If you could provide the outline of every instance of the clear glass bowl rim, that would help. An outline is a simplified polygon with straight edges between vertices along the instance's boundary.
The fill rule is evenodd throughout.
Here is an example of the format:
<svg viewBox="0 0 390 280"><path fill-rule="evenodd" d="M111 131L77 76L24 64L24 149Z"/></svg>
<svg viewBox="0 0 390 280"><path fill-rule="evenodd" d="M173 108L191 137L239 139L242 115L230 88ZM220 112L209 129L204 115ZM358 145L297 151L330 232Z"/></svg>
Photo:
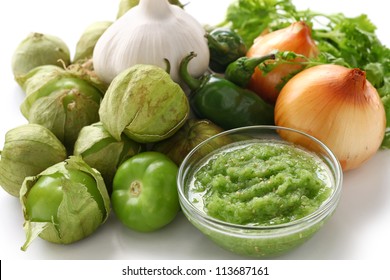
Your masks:
<svg viewBox="0 0 390 280"><path fill-rule="evenodd" d="M213 136L203 141L193 148L190 153L188 153L179 168L177 179L177 183L180 203L186 208L186 212L191 212L192 215L197 215L194 218L202 220L208 224L217 227L230 228L233 230L272 230L294 228L300 225L310 223L308 224L314 223L334 210L339 200L341 193L343 178L343 174L341 166L338 160L332 151L321 141L307 133L294 129L280 126L264 125L255 125L236 128L224 131ZM302 218L286 223L275 225L264 226L246 225L242 225L230 223L211 217L196 207L189 201L184 193L184 184L182 184L183 177L185 174L186 166L192 155L204 145L216 138L226 135L241 132L250 131L253 130L268 130L276 132L279 130L289 131L300 134L316 143L326 152L333 169L334 181L334 190L329 198L314 212Z"/></svg>

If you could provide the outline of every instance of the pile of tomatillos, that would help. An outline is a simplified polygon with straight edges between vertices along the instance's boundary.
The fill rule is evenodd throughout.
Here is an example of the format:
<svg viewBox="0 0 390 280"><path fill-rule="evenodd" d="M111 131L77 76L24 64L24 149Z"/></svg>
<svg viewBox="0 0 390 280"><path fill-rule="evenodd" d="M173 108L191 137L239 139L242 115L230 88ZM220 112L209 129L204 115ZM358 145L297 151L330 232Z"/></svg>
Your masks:
<svg viewBox="0 0 390 280"><path fill-rule="evenodd" d="M185 11L185 7L178 0L121 0L116 20L112 22L96 22L87 27L77 43L73 59L65 42L53 35L33 33L24 39L13 53L12 68L15 79L26 95L19 109L28 123L7 131L0 159L0 184L5 191L20 199L25 220L26 241L23 250L38 236L50 242L68 244L87 237L106 221L112 208L120 221L131 229L144 232L157 230L173 221L180 208L177 191L176 178L180 164L188 153L202 141L227 129L255 125L281 125L308 132L322 141L335 153L344 171L359 167L381 148L389 148L390 72L390 52L375 36L375 28L365 16L349 19L342 15L328 17L330 24L322 29L314 29L312 23L318 14L296 9L290 0L235 0L228 8L226 21L217 26L203 26ZM172 35L171 28L178 28L182 31ZM257 26L243 24L244 18ZM332 38L332 31L339 35Z"/></svg>

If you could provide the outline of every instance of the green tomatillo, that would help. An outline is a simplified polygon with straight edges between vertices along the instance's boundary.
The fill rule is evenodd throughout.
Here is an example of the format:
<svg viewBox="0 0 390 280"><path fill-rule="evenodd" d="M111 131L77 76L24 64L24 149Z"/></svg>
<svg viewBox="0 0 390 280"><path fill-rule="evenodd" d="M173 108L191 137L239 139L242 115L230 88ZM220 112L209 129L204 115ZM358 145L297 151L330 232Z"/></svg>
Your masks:
<svg viewBox="0 0 390 280"><path fill-rule="evenodd" d="M133 140L140 143L150 143L163 140L171 136L183 126L189 115L189 105L187 97L180 85L174 82L166 71L158 66L143 64L136 64L117 75L109 86L104 96L99 109L100 120L103 125L112 136L119 141L123 133Z"/></svg>
<svg viewBox="0 0 390 280"><path fill-rule="evenodd" d="M178 198L176 178L178 172L178 168L176 164L163 154L158 152L149 151L141 153L130 158L120 165L115 175L113 183L113 192L111 196L112 208L119 220L127 227L134 230L144 232L150 232L161 228L170 223L176 216L180 208Z"/></svg>
<svg viewBox="0 0 390 280"><path fill-rule="evenodd" d="M73 151L73 146L82 127L98 121L99 119L98 111L103 92L100 84L94 82L94 78L81 68L75 69L73 66L71 70L55 69L50 70L46 68L36 72L25 81L24 86L26 93L26 97L20 107L22 113L29 122L39 124L51 130L65 146L69 152Z"/></svg>
<svg viewBox="0 0 390 280"><path fill-rule="evenodd" d="M111 21L99 21L91 24L86 28L77 42L76 47L75 54L73 60L75 62L92 58L93 51L96 43L100 37L107 29L112 23Z"/></svg>
<svg viewBox="0 0 390 280"><path fill-rule="evenodd" d="M82 239L92 234L100 225L106 221L110 211L110 200L103 179L98 171L89 167L80 157L72 156L68 159L48 168L37 176L27 177L23 183L20 193L20 201L22 205L25 220L24 227L26 234L26 240L21 250L26 250L33 240L38 236L47 241L60 244L70 244Z"/></svg>
<svg viewBox="0 0 390 280"><path fill-rule="evenodd" d="M153 146L153 150L163 153L173 160L177 165L180 165L189 152L199 144L210 137L216 135L224 130L210 121L206 119L199 120L197 119L188 119L184 125L171 137L165 140L158 142ZM216 149L220 147L219 143L209 142L212 143L209 147L212 150Z"/></svg>
<svg viewBox="0 0 390 280"><path fill-rule="evenodd" d="M4 145L0 153L0 185L10 194L19 198L19 192L25 177L34 176L51 166L66 159L67 155L65 147L63 145L49 129L37 124L25 124L9 130L6 134Z"/></svg>
<svg viewBox="0 0 390 280"><path fill-rule="evenodd" d="M12 70L16 81L23 86L23 82L18 79L27 73L36 67L43 65L55 65L60 66L64 65L66 66L70 64L70 52L68 47L62 39L52 35L33 32L28 35L16 48L12 57Z"/></svg>
<svg viewBox="0 0 390 280"><path fill-rule="evenodd" d="M124 134L121 135L121 140L119 141L112 137L100 122L89 125L82 128L75 143L74 150L74 155L80 155L86 163L100 172L104 179L109 193L112 191L112 181L118 166L124 161L134 155L139 153L143 149L142 145L130 139Z"/></svg>
<svg viewBox="0 0 390 280"><path fill-rule="evenodd" d="M18 82L21 86L22 90L27 94L35 92L38 89L53 77L54 78L59 75L66 72L65 70L59 66L55 65L42 65L34 68L24 75L18 76Z"/></svg>

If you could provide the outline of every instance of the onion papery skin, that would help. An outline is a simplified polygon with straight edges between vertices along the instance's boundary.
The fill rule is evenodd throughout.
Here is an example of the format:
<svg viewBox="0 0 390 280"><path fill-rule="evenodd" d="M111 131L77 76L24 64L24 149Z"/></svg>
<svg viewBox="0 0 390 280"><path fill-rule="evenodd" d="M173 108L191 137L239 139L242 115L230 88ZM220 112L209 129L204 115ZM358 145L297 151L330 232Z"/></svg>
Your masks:
<svg viewBox="0 0 390 280"><path fill-rule="evenodd" d="M310 58L317 56L319 52L318 48L311 36L311 30L309 26L301 20L293 23L288 27L262 35L255 39L254 43L245 56L250 57L258 57L263 56L275 51L292 51ZM283 81L282 79L292 73L300 71L303 67L301 64L280 64L267 74L265 74L257 67L247 87L256 93L267 102L274 105L275 103L280 91L280 86ZM303 60L298 58L293 61L301 61ZM273 63L271 60L269 63Z"/></svg>
<svg viewBox="0 0 390 280"><path fill-rule="evenodd" d="M275 105L275 124L296 129L307 133L315 137L331 149L341 164L343 171L354 169L358 167L374 155L379 148L384 136L386 125L386 119L384 107L376 90L366 79L365 72L359 69L350 69L343 66L333 65L319 65L304 70L292 78L282 89ZM303 139L292 139L291 135L285 134L281 136L300 145L308 146Z"/></svg>

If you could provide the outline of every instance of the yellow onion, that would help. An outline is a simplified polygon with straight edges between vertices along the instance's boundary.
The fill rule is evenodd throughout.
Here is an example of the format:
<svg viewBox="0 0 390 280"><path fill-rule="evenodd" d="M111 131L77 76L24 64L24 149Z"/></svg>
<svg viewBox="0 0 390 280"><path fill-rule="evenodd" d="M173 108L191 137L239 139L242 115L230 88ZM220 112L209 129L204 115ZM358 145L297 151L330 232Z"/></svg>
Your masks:
<svg viewBox="0 0 390 280"><path fill-rule="evenodd" d="M248 51L246 57L258 57L266 55L273 51L291 51L305 56L310 58L318 55L319 51L314 41L311 36L311 31L309 26L302 21L298 21L285 28L261 35L255 39L254 43ZM266 101L271 104L275 104L278 95L284 78L292 73L293 73L302 69L302 65L298 64L292 64L284 63L277 66L264 76L263 72L257 67L249 83L248 87ZM299 61L303 58L298 58L293 61ZM271 61L267 63L275 63Z"/></svg>
<svg viewBox="0 0 390 280"><path fill-rule="evenodd" d="M386 124L386 118L384 108L377 91L366 78L366 73L358 68L352 69L342 66L325 64L312 67L304 70L288 81L281 91L275 106L275 125L294 128L305 132L317 138L330 148L338 159L344 171L356 168L374 155L380 146L384 136ZM281 136L304 146L306 146L305 139L291 139L291 135L285 134Z"/></svg>

